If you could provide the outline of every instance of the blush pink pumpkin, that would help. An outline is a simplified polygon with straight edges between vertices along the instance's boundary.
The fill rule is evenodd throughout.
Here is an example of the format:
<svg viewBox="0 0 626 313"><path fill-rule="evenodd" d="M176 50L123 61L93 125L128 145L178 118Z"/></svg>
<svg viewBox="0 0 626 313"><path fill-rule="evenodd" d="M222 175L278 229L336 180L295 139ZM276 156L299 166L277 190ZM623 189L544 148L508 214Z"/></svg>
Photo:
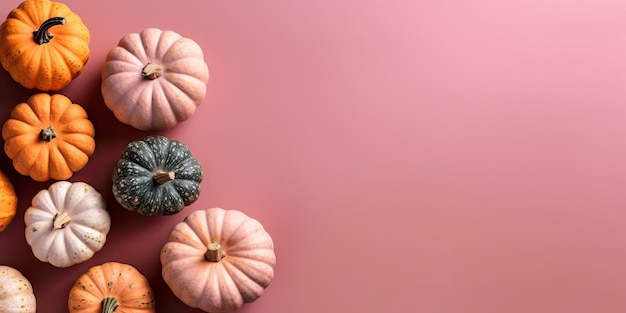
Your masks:
<svg viewBox="0 0 626 313"><path fill-rule="evenodd" d="M189 306L209 312L230 312L239 309L246 303L254 301L260 297L273 279L276 260L273 241L269 234L258 221L237 210L226 210L219 208L193 211L184 220L173 227L161 251L162 275L164 280L176 297Z"/></svg>
<svg viewBox="0 0 626 313"><path fill-rule="evenodd" d="M139 33L131 33L123 37L116 46L107 55L101 73L102 80L101 89L104 102L119 121L140 130L163 130L171 128L179 123L188 119L195 113L196 109L204 100L206 96L209 73L202 49L196 42L173 31L154 28L148 28Z"/></svg>

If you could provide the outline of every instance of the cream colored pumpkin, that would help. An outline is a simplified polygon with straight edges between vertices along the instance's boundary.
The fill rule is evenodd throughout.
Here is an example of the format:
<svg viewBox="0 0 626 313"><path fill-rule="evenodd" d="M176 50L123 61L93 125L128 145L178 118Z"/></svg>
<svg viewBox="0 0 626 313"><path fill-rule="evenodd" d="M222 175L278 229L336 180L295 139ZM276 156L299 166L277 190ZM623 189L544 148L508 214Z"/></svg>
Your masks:
<svg viewBox="0 0 626 313"><path fill-rule="evenodd" d="M0 265L0 312L5 313L36 313L36 300L31 283L29 281L19 270L8 266Z"/></svg>
<svg viewBox="0 0 626 313"><path fill-rule="evenodd" d="M31 247L36 258L43 262L47 262L57 267L63 268L86 261L104 246L111 225L110 216L106 208L106 204L101 194L91 186L83 182L76 182L61 181L53 183L48 189L41 190L33 197L31 205L24 213L24 218L26 226L25 233L27 242Z"/></svg>
<svg viewBox="0 0 626 313"><path fill-rule="evenodd" d="M272 238L259 221L248 216L241 211L213 208L191 212L184 220L173 227L161 251L162 275L164 280L176 297L188 306L210 312L231 312L260 297L273 279L276 260Z"/></svg>
<svg viewBox="0 0 626 313"><path fill-rule="evenodd" d="M194 41L173 31L154 28L148 28L139 33L131 33L123 37L107 55L101 73L101 92L106 105L120 122L141 130L161 130L171 128L177 124L190 118L205 98L209 72L201 47Z"/></svg>

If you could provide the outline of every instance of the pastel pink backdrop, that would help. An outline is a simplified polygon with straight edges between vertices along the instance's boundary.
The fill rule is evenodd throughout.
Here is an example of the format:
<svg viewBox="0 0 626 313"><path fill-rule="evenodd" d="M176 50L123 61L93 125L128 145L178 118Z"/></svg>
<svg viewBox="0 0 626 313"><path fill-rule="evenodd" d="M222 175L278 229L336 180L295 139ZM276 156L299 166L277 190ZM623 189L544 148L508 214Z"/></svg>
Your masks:
<svg viewBox="0 0 626 313"><path fill-rule="evenodd" d="M0 157L0 168L12 178L20 198L18 216L0 238L0 264L16 267L31 280L42 313L65 312L68 291L76 277L93 265L112 260L132 264L148 277L156 291L158 312L199 312L180 303L162 281L158 254L170 228L192 210L219 207L240 210L260 220L274 238L278 262L274 281L259 300L243 307L240 312L399 312L458 313L626 313L626 2L620 0L432 1L190 1L67 1L68 6L81 15L92 34L92 56L83 74L61 92L86 108L96 127L97 151L86 167L70 180L89 182L107 198L113 225L105 247L87 262L62 270L36 260L24 238L23 212L36 192L49 186L15 173L7 156ZM99 74L105 55L123 35L150 27L169 28L195 40L202 46L211 74L207 97L193 118L162 134L186 142L206 170L200 200L176 216L146 218L120 208L111 196L110 171L123 146L155 132L141 132L120 124L102 103ZM21 88L4 71L0 71L1 117L6 119L11 108L34 92ZM6 15L19 1L0 1L0 15Z"/></svg>

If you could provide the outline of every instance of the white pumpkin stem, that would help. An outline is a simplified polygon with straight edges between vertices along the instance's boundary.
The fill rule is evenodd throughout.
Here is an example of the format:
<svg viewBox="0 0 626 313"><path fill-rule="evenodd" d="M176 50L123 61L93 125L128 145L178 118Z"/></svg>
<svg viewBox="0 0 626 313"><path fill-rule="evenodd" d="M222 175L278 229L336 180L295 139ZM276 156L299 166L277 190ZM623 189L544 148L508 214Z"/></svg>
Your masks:
<svg viewBox="0 0 626 313"><path fill-rule="evenodd" d="M115 311L115 310L118 306L118 302L117 298L113 297L107 297L103 299L102 304L102 313L111 313Z"/></svg>
<svg viewBox="0 0 626 313"><path fill-rule="evenodd" d="M153 175L153 179L160 185L168 182L175 179L175 173L172 171L168 172L160 171Z"/></svg>
<svg viewBox="0 0 626 313"><path fill-rule="evenodd" d="M69 214L65 211L64 212L58 213L55 216L53 222L53 228L56 229L60 229L64 228L69 225L70 221L71 223L71 218Z"/></svg>
<svg viewBox="0 0 626 313"><path fill-rule="evenodd" d="M146 64L142 70L142 75L143 77L148 79L153 80L161 76L162 72L162 69L160 65L155 63L150 62Z"/></svg>
<svg viewBox="0 0 626 313"><path fill-rule="evenodd" d="M222 248L220 244L214 241L207 245L207 250L205 253L205 258L207 261L214 262L219 262L223 257L224 259L225 255Z"/></svg>

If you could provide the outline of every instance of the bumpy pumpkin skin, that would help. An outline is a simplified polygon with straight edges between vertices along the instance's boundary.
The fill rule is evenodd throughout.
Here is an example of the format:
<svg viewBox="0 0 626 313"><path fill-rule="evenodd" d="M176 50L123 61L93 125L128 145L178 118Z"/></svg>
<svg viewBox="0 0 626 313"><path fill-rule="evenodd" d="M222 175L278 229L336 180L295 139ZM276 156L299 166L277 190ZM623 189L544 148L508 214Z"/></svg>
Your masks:
<svg viewBox="0 0 626 313"><path fill-rule="evenodd" d="M276 260L272 238L258 221L237 210L226 210L219 208L193 211L184 220L173 227L160 253L163 279L175 295L188 306L210 312L231 312L240 308L246 303L254 301L260 297L273 279Z"/></svg>
<svg viewBox="0 0 626 313"><path fill-rule="evenodd" d="M18 200L14 187L12 183L8 177L0 170L0 232L2 232L8 228L15 216L17 208Z"/></svg>
<svg viewBox="0 0 626 313"><path fill-rule="evenodd" d="M174 215L197 200L200 194L200 184L203 178L203 170L198 160L193 157L187 145L177 140L170 140L163 136L148 136L142 140L134 141L128 144L123 150L120 158L115 164L112 177L113 181L112 191L115 199L124 208L147 216L160 215Z"/></svg>
<svg viewBox="0 0 626 313"><path fill-rule="evenodd" d="M79 16L63 3L46 0L26 0L8 14L7 18L0 26L0 61L3 67L11 76L14 80L26 88L44 91L58 91L66 86L81 73L90 56L89 44L90 40L90 32ZM41 37L37 37L32 33L43 25L53 25L46 31L40 31ZM58 18L49 24L43 23L51 18ZM51 34L51 38L43 34Z"/></svg>
<svg viewBox="0 0 626 313"><path fill-rule="evenodd" d="M70 290L68 298L68 308L70 313L111 313L115 312L134 313L155 313L155 296L152 288L147 278L131 265L117 262L107 262L92 267L86 272L79 276Z"/></svg>
<svg viewBox="0 0 626 313"><path fill-rule="evenodd" d="M209 71L201 48L196 42L173 31L154 28L148 28L139 33L132 33L123 37L116 46L107 54L101 75L102 81L101 90L104 102L119 121L140 130L161 130L168 129L190 118L205 98L209 75Z"/></svg>
<svg viewBox="0 0 626 313"><path fill-rule="evenodd" d="M64 268L87 261L97 252L102 249L111 226L110 216L106 208L106 204L101 194L91 186L83 182L58 181L54 183L47 189L42 190L33 197L31 205L24 213L25 229L25 238L36 258L43 262L47 262L56 267Z"/></svg>
<svg viewBox="0 0 626 313"><path fill-rule="evenodd" d="M31 96L26 102L18 104L12 111L9 118L3 125L2 132L5 153L13 161L13 165L16 171L37 181L58 180L67 180L84 167L95 150L95 130L85 111L80 105L72 103L70 99L60 94L37 93Z"/></svg>
<svg viewBox="0 0 626 313"><path fill-rule="evenodd" d="M0 265L0 312L5 313L36 313L36 300L31 283L29 281L21 272L14 268L8 266Z"/></svg>

